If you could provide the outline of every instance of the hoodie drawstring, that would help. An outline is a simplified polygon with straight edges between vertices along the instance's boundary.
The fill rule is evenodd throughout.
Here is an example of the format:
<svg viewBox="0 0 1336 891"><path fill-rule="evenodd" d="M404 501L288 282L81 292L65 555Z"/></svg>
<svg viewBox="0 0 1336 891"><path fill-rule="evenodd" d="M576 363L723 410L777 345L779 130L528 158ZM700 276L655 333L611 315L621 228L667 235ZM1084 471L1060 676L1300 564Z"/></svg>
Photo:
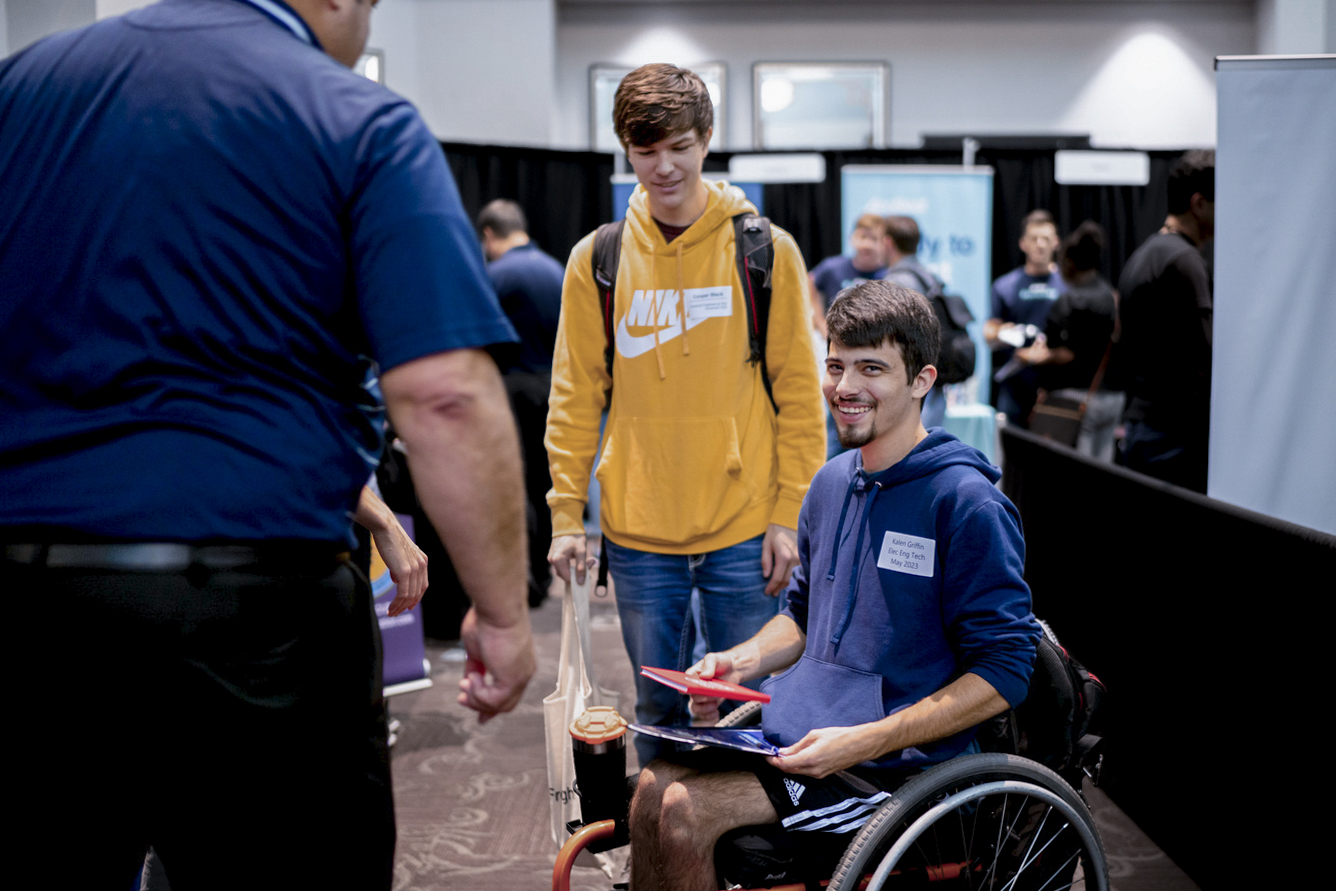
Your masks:
<svg viewBox="0 0 1336 891"><path fill-rule="evenodd" d="M854 611L859 579L862 565L862 547L865 531L871 536L871 522L873 506L876 496L882 487L880 482L873 482L869 488L862 522L858 524L855 546L855 558L850 577L845 614L840 626L830 639L830 643L838 649L840 643L851 622ZM855 477L855 483L863 473L861 469ZM832 579L834 567L832 563ZM837 532L837 546L839 536Z"/></svg>
<svg viewBox="0 0 1336 891"><path fill-rule="evenodd" d="M656 269L656 252L650 249L650 259L651 307L652 316L651 321L653 326L654 344L655 353L659 375L661 381L666 379L666 371L662 355L659 334L659 311Z"/></svg>
<svg viewBox="0 0 1336 891"><path fill-rule="evenodd" d="M849 505L859 482L865 476L861 470L856 470L850 481L843 503L831 554L829 570L826 577L826 581L834 581L841 537Z"/></svg>
<svg viewBox="0 0 1336 891"><path fill-rule="evenodd" d="M688 308L683 283L682 260L683 245L680 237L676 242L676 277L679 300L680 315L682 332L683 356L690 356L689 340L687 335L688 327Z"/></svg>

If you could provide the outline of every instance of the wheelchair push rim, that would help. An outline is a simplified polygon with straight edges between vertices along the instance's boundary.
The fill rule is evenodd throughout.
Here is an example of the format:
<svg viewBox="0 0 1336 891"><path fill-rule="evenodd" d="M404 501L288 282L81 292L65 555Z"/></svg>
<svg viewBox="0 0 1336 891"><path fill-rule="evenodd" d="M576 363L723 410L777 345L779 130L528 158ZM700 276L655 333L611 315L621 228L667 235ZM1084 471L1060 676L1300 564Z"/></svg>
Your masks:
<svg viewBox="0 0 1336 891"><path fill-rule="evenodd" d="M890 879L920 871L932 879L953 879L961 887L999 891L1061 891L1068 888L1108 891L1107 866L1098 832L1080 796L1052 771L1026 759L1003 755L974 755L948 762L906 784L886 807L859 831L830 885L830 891L852 891L870 871L867 891L880 891Z"/></svg>

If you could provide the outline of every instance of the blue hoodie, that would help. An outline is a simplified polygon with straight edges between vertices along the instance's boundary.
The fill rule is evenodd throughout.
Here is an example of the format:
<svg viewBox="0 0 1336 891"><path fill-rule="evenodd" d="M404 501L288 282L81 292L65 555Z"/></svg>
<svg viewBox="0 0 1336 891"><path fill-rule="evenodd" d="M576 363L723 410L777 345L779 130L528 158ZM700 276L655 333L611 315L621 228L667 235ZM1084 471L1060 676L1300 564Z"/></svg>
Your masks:
<svg viewBox="0 0 1336 891"><path fill-rule="evenodd" d="M1001 475L980 452L936 428L902 460L884 471L866 474L858 449L836 456L817 473L803 504L798 529L800 563L789 586L786 612L807 635L804 653L796 665L761 685L774 698L763 712L765 735L775 744L791 745L814 728L871 723L931 695L968 671L988 681L1013 707L1025 698L1040 629L1031 611L1030 592L1022 577L1024 546L1017 509L992 485ZM890 753L863 766L912 767L944 761L964 751L976 733L973 728L945 739Z"/></svg>

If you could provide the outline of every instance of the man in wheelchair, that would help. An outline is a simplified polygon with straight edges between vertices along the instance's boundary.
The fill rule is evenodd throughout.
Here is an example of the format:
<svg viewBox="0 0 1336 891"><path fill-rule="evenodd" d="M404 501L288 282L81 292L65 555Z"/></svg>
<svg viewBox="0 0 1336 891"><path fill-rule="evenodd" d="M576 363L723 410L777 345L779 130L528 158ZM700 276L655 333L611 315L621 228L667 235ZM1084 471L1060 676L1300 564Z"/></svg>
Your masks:
<svg viewBox="0 0 1336 891"><path fill-rule="evenodd" d="M630 809L633 891L704 891L715 887L714 845L722 835L738 827L773 823L824 848L843 845L900 783L928 767L976 749L975 726L1025 699L1040 630L1022 574L1024 549L1017 510L993 485L1000 475L981 453L938 428L926 431L919 420L922 401L935 381L940 329L932 306L915 291L873 280L842 291L828 311L829 349L823 390L842 442L849 450L819 470L804 501L799 526L800 564L787 588L788 607L751 639L727 651L707 654L690 672L737 683L783 671L762 684L773 700L762 711L766 738L784 748L773 757L710 749L652 762L643 770ZM697 724L718 720L719 699L691 698Z"/></svg>

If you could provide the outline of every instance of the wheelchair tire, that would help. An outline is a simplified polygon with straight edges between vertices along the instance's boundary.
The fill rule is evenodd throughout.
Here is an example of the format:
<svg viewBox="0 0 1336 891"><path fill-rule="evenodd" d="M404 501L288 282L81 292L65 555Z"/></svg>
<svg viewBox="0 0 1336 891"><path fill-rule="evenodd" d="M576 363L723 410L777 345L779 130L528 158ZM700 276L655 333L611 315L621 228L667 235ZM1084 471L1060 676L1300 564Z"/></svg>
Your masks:
<svg viewBox="0 0 1336 891"><path fill-rule="evenodd" d="M873 873L866 891L931 881L937 886L1004 891L1059 891L1070 888L1092 891L1108 890L1108 873L1102 842L1084 801L1064 780L1043 765L1014 755L980 754L958 757L906 782L855 836L827 891L854 891L866 874Z"/></svg>

